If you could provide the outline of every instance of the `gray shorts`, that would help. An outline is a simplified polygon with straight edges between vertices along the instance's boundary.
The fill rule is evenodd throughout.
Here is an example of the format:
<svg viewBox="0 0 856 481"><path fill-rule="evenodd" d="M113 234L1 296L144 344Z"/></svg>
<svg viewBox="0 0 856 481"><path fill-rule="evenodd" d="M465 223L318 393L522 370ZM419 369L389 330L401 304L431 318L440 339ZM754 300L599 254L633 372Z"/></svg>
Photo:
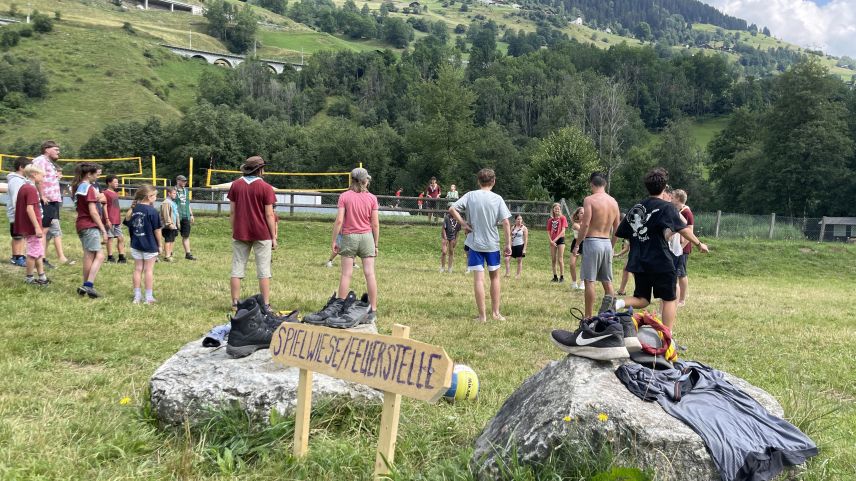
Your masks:
<svg viewBox="0 0 856 481"><path fill-rule="evenodd" d="M589 237L584 240L585 244L585 253L583 257L581 269L581 278L585 281L589 281L612 282L612 265L613 249L610 239Z"/></svg>
<svg viewBox="0 0 856 481"><path fill-rule="evenodd" d="M254 241L242 241L233 239L233 257L232 262L231 277L236 278L244 278L249 256L251 250L254 252L257 277L261 279L271 278L272 240Z"/></svg>
<svg viewBox="0 0 856 481"><path fill-rule="evenodd" d="M107 227L107 232L108 238L123 238L123 233L121 227L122 226L117 224Z"/></svg>
<svg viewBox="0 0 856 481"><path fill-rule="evenodd" d="M78 234L84 251L93 252L97 252L101 250L101 242L102 238L100 230L97 228L89 228L79 231Z"/></svg>
<svg viewBox="0 0 856 481"><path fill-rule="evenodd" d="M54 238L59 238L63 236L59 219L53 219L50 224L51 225L47 228L46 239L51 240ZM99 229L94 229L97 231ZM100 240L99 243L100 246Z"/></svg>

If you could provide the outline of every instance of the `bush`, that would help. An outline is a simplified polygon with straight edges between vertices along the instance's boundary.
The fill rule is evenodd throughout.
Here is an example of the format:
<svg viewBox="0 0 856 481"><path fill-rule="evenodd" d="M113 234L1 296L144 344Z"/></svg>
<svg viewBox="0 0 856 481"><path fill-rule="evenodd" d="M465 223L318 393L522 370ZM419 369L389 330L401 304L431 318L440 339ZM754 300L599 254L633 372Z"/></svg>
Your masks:
<svg viewBox="0 0 856 481"><path fill-rule="evenodd" d="M26 100L27 98L25 94L21 92L8 92L3 99L3 103L8 107L12 109L18 109L24 107L26 104Z"/></svg>
<svg viewBox="0 0 856 481"><path fill-rule="evenodd" d="M54 20L57 21L61 21L61 11L58 10L54 12Z"/></svg>
<svg viewBox="0 0 856 481"><path fill-rule="evenodd" d="M122 28L124 31L130 34L136 34L135 30L130 22L124 22Z"/></svg>
<svg viewBox="0 0 856 481"><path fill-rule="evenodd" d="M18 31L9 29L3 31L0 37L0 48L4 49L4 50L15 46L19 43L20 35Z"/></svg>
<svg viewBox="0 0 856 481"><path fill-rule="evenodd" d="M32 18L33 26L34 30L41 33L47 33L53 30L53 21L46 15L34 11Z"/></svg>
<svg viewBox="0 0 856 481"><path fill-rule="evenodd" d="M29 25L25 24L19 28L18 32L21 38L22 37L28 38L33 36L33 28Z"/></svg>

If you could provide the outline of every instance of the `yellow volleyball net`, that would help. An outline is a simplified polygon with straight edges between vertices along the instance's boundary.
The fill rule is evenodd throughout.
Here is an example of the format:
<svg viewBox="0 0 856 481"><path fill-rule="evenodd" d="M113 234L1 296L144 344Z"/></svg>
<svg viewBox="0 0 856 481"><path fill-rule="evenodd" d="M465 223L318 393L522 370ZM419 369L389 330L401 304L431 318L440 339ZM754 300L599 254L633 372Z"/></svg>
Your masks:
<svg viewBox="0 0 856 481"><path fill-rule="evenodd" d="M102 177L110 174L126 178L141 177L144 175L143 166L143 158L139 157L106 158L96 159L58 159L55 163L62 168L62 177L68 179L73 178L75 165L85 162L97 163L102 166ZM9 172L12 170L14 161L19 155L0 154L0 172ZM149 177L150 183L153 179ZM32 157L26 157L32 160Z"/></svg>
<svg viewBox="0 0 856 481"><path fill-rule="evenodd" d="M348 189L350 184L350 172L270 172L266 170L263 176L277 189L299 192L342 192ZM232 181L242 174L239 170L207 169L205 186L209 188L216 188ZM307 185L309 178L326 179L322 187L314 187Z"/></svg>

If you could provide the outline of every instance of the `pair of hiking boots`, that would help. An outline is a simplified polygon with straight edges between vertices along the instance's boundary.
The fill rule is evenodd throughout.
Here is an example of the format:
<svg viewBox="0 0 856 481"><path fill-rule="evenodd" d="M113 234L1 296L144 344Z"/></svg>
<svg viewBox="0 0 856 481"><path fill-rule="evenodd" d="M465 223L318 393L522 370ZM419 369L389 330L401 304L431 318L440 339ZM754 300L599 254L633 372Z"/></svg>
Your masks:
<svg viewBox="0 0 856 481"><path fill-rule="evenodd" d="M271 310L264 302L260 294L237 303L237 312L230 317L231 328L228 336L227 353L231 358L240 358L248 356L257 350L269 348L274 333L282 322L299 322L298 311L294 311L284 316L279 315Z"/></svg>
<svg viewBox="0 0 856 481"><path fill-rule="evenodd" d="M371 308L369 301L368 295L364 293L358 300L353 290L343 299L337 297L335 292L321 311L305 316L303 322L314 325L321 325L329 327L345 329L354 327L358 325L373 323L376 319L376 314Z"/></svg>

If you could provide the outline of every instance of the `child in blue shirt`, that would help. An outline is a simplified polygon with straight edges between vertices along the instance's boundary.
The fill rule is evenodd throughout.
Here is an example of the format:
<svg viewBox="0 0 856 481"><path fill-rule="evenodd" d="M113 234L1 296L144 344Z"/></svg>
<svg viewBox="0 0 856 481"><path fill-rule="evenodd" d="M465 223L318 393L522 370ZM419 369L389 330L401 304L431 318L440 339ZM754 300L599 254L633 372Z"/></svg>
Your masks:
<svg viewBox="0 0 856 481"><path fill-rule="evenodd" d="M131 243L131 256L134 260L135 266L133 276L134 300L135 305L142 302L141 289L141 278L145 272L145 304L153 304L157 301L153 296L153 269L159 253L163 250L160 215L153 205L157 197L157 190L152 185L143 185L137 191L131 207L125 217L124 224L129 228Z"/></svg>

